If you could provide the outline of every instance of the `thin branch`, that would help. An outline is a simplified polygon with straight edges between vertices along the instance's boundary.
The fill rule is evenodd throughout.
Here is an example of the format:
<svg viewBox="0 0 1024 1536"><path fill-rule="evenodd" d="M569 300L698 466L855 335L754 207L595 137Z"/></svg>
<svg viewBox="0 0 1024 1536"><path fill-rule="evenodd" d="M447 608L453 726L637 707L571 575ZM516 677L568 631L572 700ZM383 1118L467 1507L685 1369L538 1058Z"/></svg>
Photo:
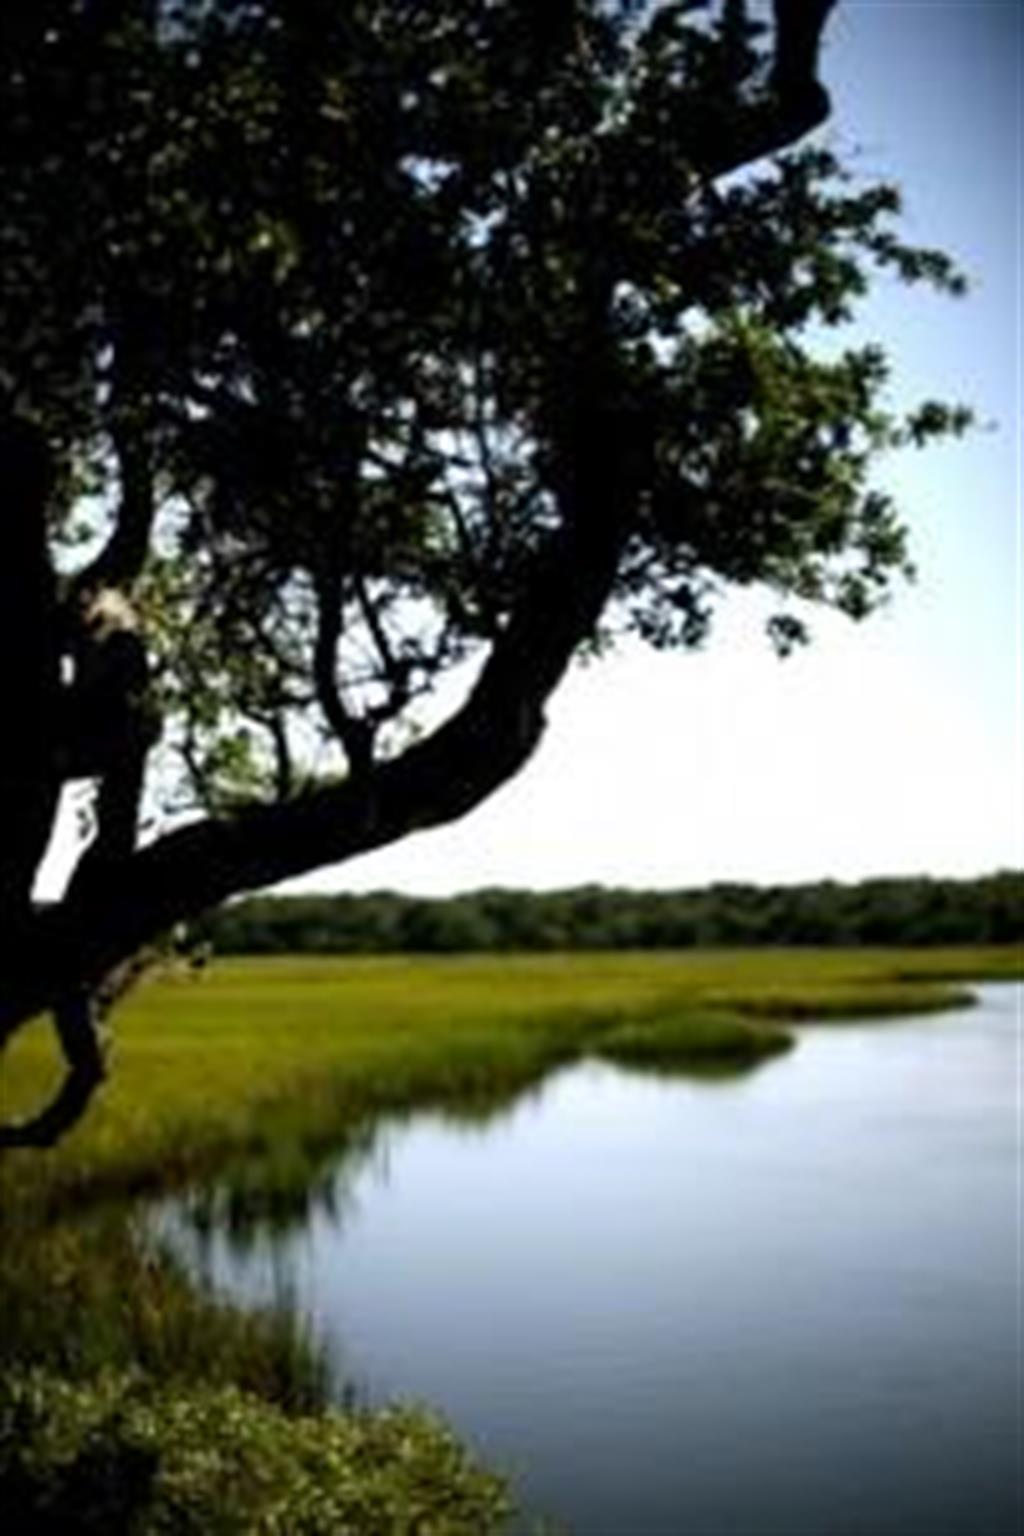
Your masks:
<svg viewBox="0 0 1024 1536"><path fill-rule="evenodd" d="M328 561L315 579L317 602L317 628L313 661L313 671L317 700L329 726L341 744L348 760L350 773L355 777L363 776L372 768L373 750L373 728L366 720L351 713L342 700L337 682L337 656L343 621L342 581L340 569Z"/></svg>
<svg viewBox="0 0 1024 1536"><path fill-rule="evenodd" d="M293 793L295 781L294 761L288 736L285 715L280 711L276 711L263 723L270 736L275 758L275 786L278 799L285 802Z"/></svg>
<svg viewBox="0 0 1024 1536"><path fill-rule="evenodd" d="M381 680L388 692L387 702L372 710L373 719L379 725L395 717L410 702L410 664L396 654L388 636L379 607L372 599L362 576L356 573L354 581L357 600L380 663Z"/></svg>
<svg viewBox="0 0 1024 1536"><path fill-rule="evenodd" d="M71 599L103 587L128 588L139 577L147 559L155 516L156 501L151 450L136 428L121 423L113 428L112 434L118 463L121 492L113 531L105 546L90 564L77 574L71 585Z"/></svg>

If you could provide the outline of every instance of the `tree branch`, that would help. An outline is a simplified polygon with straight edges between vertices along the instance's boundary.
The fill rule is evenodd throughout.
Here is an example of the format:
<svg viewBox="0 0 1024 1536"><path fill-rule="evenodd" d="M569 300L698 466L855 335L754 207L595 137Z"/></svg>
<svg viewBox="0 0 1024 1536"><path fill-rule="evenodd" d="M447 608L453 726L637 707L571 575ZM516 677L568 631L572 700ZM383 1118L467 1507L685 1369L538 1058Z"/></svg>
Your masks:
<svg viewBox="0 0 1024 1536"><path fill-rule="evenodd" d="M773 57L766 94L737 111L730 131L688 148L690 156L702 176L717 178L791 145L825 121L830 113L830 97L818 77L818 62L826 21L837 0L773 0L775 35Z"/></svg>
<svg viewBox="0 0 1024 1536"><path fill-rule="evenodd" d="M0 1151L18 1148L42 1148L53 1146L81 1119L106 1075L105 1061L91 993L79 991L62 1001L54 1010L54 1021L68 1069L59 1089L51 1101L40 1111L23 1122L0 1123Z"/></svg>
<svg viewBox="0 0 1024 1536"><path fill-rule="evenodd" d="M329 564L316 575L317 625L313 662L313 675L317 700L328 725L342 745L353 777L363 777L371 770L373 755L373 727L367 720L351 713L343 703L337 683L337 652L342 630L342 581L340 568Z"/></svg>

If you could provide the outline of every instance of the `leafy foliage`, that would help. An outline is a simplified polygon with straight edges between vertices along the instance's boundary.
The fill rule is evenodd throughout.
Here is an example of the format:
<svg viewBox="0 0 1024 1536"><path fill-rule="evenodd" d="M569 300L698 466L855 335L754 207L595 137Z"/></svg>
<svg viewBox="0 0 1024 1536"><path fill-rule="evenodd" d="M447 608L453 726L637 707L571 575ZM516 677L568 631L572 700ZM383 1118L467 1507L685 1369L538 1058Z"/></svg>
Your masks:
<svg viewBox="0 0 1024 1536"><path fill-rule="evenodd" d="M771 64L765 29L742 20L742 7L576 3L510 9L468 0L412 8L393 0L295 7L278 0L153 0L141 6L45 4L4 19L0 101L2 383L6 394L44 424L64 463L62 531L100 530L124 496L127 457L144 455L153 474L154 524L141 594L158 663L180 805L291 796L317 773L351 772L407 742L421 697L506 632L556 528L597 508L573 509L595 410L616 419L629 513L605 619L663 646L701 642L724 587L760 581L781 596L770 635L783 650L805 637L806 617L788 599L828 603L860 618L908 563L901 520L868 476L877 453L963 427L964 416L932 402L903 421L886 406L887 364L877 348L820 348L822 333L849 320L873 270L959 292L962 281L944 256L902 242L894 188L854 185L827 147L801 148L723 180L708 145L724 151Z"/></svg>

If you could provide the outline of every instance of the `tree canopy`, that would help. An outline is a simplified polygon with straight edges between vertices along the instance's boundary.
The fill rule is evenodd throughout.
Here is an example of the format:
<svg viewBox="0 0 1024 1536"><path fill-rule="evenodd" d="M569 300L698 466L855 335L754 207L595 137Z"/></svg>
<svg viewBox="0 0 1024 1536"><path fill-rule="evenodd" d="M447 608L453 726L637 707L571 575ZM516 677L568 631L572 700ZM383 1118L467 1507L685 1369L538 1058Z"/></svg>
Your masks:
<svg viewBox="0 0 1024 1536"><path fill-rule="evenodd" d="M879 348L840 339L874 271L959 292L963 282L945 255L903 242L896 189L857 182L814 132L830 113L817 64L832 0L547 1L411 0L45 0L0 14L0 454L9 505L0 669L12 734L0 806L5 940L0 1039L36 1011L95 991L158 931L234 894L330 863L464 813L520 768L542 735L545 702L578 651L632 631L659 648L699 646L726 589L760 583L778 598L769 638L782 652L805 639L808 602L864 617L908 568L904 523L869 475L879 453L961 429L966 413L929 400L903 416L887 405L888 362ZM66 638L85 598L121 598L145 661L145 695L163 730L139 735L156 833L135 847L135 800L108 855L45 913L28 905L61 782L77 774L61 731L85 645ZM45 480L47 530L43 551L25 511ZM423 703L455 699L439 725Z"/></svg>

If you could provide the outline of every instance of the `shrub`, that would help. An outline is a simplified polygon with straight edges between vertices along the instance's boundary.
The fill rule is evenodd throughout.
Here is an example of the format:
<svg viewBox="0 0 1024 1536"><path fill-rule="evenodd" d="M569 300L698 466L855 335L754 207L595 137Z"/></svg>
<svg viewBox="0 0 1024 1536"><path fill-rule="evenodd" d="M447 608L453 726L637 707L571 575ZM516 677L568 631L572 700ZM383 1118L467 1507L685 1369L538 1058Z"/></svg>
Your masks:
<svg viewBox="0 0 1024 1536"><path fill-rule="evenodd" d="M441 1424L418 1409L292 1417L263 1400L230 1387L178 1390L155 1385L144 1376L107 1372L86 1383L71 1384L43 1372L32 1372L0 1383L0 1505L17 1528L71 1536L103 1531L108 1536L278 1536L482 1536L498 1531L509 1511L502 1483L477 1467Z"/></svg>

